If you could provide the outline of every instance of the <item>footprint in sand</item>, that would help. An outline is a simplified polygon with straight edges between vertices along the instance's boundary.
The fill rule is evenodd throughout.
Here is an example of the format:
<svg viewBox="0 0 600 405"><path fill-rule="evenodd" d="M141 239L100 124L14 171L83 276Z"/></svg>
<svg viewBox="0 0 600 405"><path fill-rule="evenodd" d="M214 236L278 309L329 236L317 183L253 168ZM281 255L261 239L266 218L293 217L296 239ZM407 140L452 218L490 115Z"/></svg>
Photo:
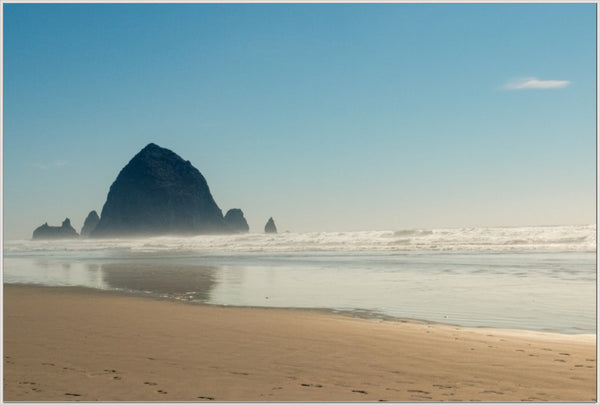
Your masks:
<svg viewBox="0 0 600 405"><path fill-rule="evenodd" d="M570 356L570 354L568 353L559 353L559 355Z"/></svg>
<svg viewBox="0 0 600 405"><path fill-rule="evenodd" d="M25 381L23 382L19 382L19 384L27 384L36 385L36 383L34 382Z"/></svg>
<svg viewBox="0 0 600 405"><path fill-rule="evenodd" d="M163 394L167 394L167 392L162 390L157 390L157 393Z"/></svg>
<svg viewBox="0 0 600 405"><path fill-rule="evenodd" d="M396 383L401 384L413 384L417 383L415 381L407 380L399 380L395 381Z"/></svg>
<svg viewBox="0 0 600 405"><path fill-rule="evenodd" d="M158 384L154 382L149 382L148 381L144 382L145 385L149 385L154 386Z"/></svg>
<svg viewBox="0 0 600 405"><path fill-rule="evenodd" d="M201 399L207 400L211 401L215 399L214 397L203 396L199 396L196 398Z"/></svg>
<svg viewBox="0 0 600 405"><path fill-rule="evenodd" d="M312 387L322 388L323 386L320 384L309 384L303 383L299 385L307 387L313 386Z"/></svg>
<svg viewBox="0 0 600 405"><path fill-rule="evenodd" d="M411 392L425 394L429 394L431 393L426 391L414 389L410 389L408 390L407 391L407 392Z"/></svg>
<svg viewBox="0 0 600 405"><path fill-rule="evenodd" d="M560 359L554 359L554 361L561 362L566 362L566 360Z"/></svg>
<svg viewBox="0 0 600 405"><path fill-rule="evenodd" d="M359 393L365 395L363 394L367 394L367 392L363 390L352 390L352 392L354 392Z"/></svg>
<svg viewBox="0 0 600 405"><path fill-rule="evenodd" d="M64 395L70 396L74 396L78 397L82 395L81 394L71 393L66 393Z"/></svg>

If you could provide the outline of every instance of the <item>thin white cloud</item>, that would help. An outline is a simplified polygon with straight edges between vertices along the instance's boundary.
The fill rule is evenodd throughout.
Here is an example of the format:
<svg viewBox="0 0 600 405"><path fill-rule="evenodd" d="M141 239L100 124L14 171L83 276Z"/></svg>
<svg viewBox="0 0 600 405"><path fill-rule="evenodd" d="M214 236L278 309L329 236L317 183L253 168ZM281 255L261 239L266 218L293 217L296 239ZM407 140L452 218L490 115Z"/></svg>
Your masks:
<svg viewBox="0 0 600 405"><path fill-rule="evenodd" d="M541 80L537 78L533 77L534 78L524 78L520 79L512 80L508 82L504 85L504 89L509 90L519 90L542 89L554 89L567 87L570 83L570 80Z"/></svg>

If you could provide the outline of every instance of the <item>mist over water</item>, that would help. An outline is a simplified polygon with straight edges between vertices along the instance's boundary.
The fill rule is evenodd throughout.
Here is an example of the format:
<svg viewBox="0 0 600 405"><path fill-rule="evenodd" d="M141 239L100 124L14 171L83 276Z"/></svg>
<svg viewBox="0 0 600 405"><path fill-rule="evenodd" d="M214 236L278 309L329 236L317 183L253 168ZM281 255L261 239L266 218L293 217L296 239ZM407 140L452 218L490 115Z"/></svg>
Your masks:
<svg viewBox="0 0 600 405"><path fill-rule="evenodd" d="M202 304L308 308L350 311L372 317L410 318L468 326L480 326L540 330L568 333L591 333L595 332L596 226L553 226L543 227L412 229L388 231L291 233L271 235L258 234L182 237L169 236L140 239L92 239L45 241L5 241L4 282L49 285L77 285Z"/></svg>
<svg viewBox="0 0 600 405"><path fill-rule="evenodd" d="M324 252L328 251L335 252L373 251L382 252L425 251L472 251L505 252L565 251L594 252L596 248L596 225L576 226L514 227L415 229L391 231L325 232L299 233L218 235L203 235L188 237L167 236L136 239L88 239L45 241L5 241L4 251L8 253L31 252L43 252L54 253L62 251L101 252L136 252L225 253L231 254L249 252L302 252L313 251Z"/></svg>

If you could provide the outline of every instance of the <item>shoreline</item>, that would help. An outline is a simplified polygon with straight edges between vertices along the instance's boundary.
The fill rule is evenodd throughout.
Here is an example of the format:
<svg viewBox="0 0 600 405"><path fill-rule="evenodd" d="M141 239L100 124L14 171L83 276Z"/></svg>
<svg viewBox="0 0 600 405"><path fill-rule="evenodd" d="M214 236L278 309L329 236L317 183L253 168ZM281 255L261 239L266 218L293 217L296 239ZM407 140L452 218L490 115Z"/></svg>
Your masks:
<svg viewBox="0 0 600 405"><path fill-rule="evenodd" d="M52 287L5 284L4 291L4 400L11 401L126 401L437 401L596 401L596 336L591 334L574 335L522 330L471 328L408 320L378 320L319 310L201 305L127 295L117 291L96 290L78 287Z"/></svg>
<svg viewBox="0 0 600 405"><path fill-rule="evenodd" d="M319 307L284 307L249 305L217 304L179 299L148 294L142 291L135 291L97 288L82 286L53 286L41 284L4 283L4 287L13 288L29 288L53 290L83 294L105 294L109 296L134 298L162 302L168 302L194 306L219 308L269 310L294 311L336 316L375 322L388 322L392 323L430 325L473 331L483 331L490 330L510 336L531 335L541 337L545 336L568 337L578 337L596 340L596 334L587 332L575 333L559 332L555 331L517 328L507 328L488 326L470 326L413 318L399 317L365 309L339 309Z"/></svg>
<svg viewBox="0 0 600 405"><path fill-rule="evenodd" d="M77 285L102 289L117 289L136 295L195 301L200 304L268 307L321 308L345 311L353 309L356 315L384 319L388 317L416 319L460 326L520 329L572 334L596 333L595 300L595 256L591 254L508 255L490 254L406 254L367 252L328 254L322 255L318 252L284 255L262 252L255 255L221 254L216 251L206 255L170 249L176 242L193 250L199 245L177 239L169 243L152 243L143 239L133 244L98 246L96 252L86 252L73 246L45 246L41 252L29 247L22 257L5 256L5 282L12 283L58 285ZM152 251L142 255L133 251L142 248ZM238 242L228 241L226 245L238 246ZM555 273L553 266L563 269Z"/></svg>

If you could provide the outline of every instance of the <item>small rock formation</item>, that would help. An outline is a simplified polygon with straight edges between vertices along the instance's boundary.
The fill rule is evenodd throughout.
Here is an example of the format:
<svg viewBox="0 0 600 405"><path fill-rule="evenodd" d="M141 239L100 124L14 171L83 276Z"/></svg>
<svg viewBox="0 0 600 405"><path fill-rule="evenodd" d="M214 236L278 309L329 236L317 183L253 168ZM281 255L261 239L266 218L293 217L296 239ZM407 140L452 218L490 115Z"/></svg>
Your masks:
<svg viewBox="0 0 600 405"><path fill-rule="evenodd" d="M267 222L265 226L265 233L277 233L277 229L273 219L271 216Z"/></svg>
<svg viewBox="0 0 600 405"><path fill-rule="evenodd" d="M49 226L47 222L34 230L32 238L35 240L44 239L63 239L76 238L79 236L76 231L71 225L69 218L66 218L60 227L54 226Z"/></svg>
<svg viewBox="0 0 600 405"><path fill-rule="evenodd" d="M91 233L96 227L100 219L96 211L92 210L85 219L84 224L81 230L80 234L82 237L86 237L90 235Z"/></svg>
<svg viewBox="0 0 600 405"><path fill-rule="evenodd" d="M241 209L234 208L229 210L226 214L224 218L226 223L233 232L240 233L246 233L249 231L249 227Z"/></svg>
<svg viewBox="0 0 600 405"><path fill-rule="evenodd" d="M111 186L101 213L100 220L90 237L136 236L179 234L231 233L223 217L222 212L214 200L204 177L190 162L183 159L172 151L150 143L131 159L121 171Z"/></svg>

